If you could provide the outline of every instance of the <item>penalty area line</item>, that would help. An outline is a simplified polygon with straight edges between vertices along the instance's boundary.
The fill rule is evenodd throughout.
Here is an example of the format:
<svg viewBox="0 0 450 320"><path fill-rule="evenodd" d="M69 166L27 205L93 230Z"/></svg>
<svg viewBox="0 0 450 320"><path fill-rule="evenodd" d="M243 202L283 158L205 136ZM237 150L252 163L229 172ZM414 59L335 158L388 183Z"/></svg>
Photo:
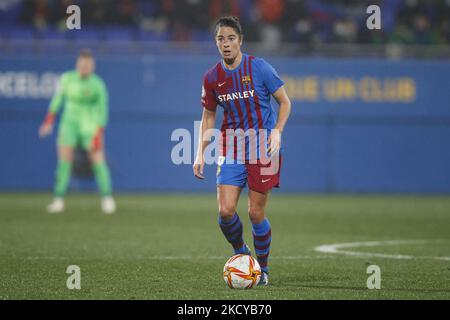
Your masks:
<svg viewBox="0 0 450 320"><path fill-rule="evenodd" d="M341 249L357 248L368 247L389 246L400 245L427 244L449 242L445 240L388 240L384 241L375 241L353 242L346 243L326 244L314 247L314 250L321 253L336 254L359 257L372 257L390 259L402 259L406 260L419 259L430 259L435 260L450 261L450 256L418 256L410 255L390 254L378 253L362 252L347 250L343 250Z"/></svg>

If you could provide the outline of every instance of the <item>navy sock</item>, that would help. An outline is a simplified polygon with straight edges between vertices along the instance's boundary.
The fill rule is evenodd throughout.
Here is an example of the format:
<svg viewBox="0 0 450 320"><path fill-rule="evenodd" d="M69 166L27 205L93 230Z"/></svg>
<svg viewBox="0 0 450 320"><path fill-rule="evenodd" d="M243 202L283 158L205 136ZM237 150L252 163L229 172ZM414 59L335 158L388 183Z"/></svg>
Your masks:
<svg viewBox="0 0 450 320"><path fill-rule="evenodd" d="M236 254L243 253L245 248L244 244L243 235L243 226L239 217L237 213L235 213L232 218L232 219L228 221L224 221L219 214L219 225L224 235L227 240L233 247Z"/></svg>
<svg viewBox="0 0 450 320"><path fill-rule="evenodd" d="M268 259L270 251L271 237L271 227L269 222L266 217L261 223L252 225L253 229L253 235L255 251L257 259L262 271L268 273L269 270L268 265Z"/></svg>

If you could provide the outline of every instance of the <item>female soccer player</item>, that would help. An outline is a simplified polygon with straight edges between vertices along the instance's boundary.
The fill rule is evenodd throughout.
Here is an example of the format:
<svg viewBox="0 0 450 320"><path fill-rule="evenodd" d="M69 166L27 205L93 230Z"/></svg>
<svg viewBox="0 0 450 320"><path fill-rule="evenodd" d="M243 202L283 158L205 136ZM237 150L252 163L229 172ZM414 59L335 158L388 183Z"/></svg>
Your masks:
<svg viewBox="0 0 450 320"><path fill-rule="evenodd" d="M271 189L279 186L281 158L280 154L281 136L290 113L291 104L284 88L284 83L270 64L263 59L250 56L241 52L243 37L241 25L236 17L223 17L218 20L215 26L215 40L222 59L204 75L201 101L203 108L199 146L193 167L194 175L200 179L204 179L203 172L205 161L204 150L209 143L208 130L214 128L217 104L223 108L224 116L222 127L221 155L218 162L217 181L217 194L219 214L219 225L224 235L234 248L235 253L252 254L243 239L243 227L236 210L240 194L247 183L249 187L248 198L248 212L252 225L255 253L262 270L261 285L267 285L269 280L268 258L271 240L271 227L265 215L265 209ZM279 105L278 118L269 102L272 95ZM243 142L244 151L236 144L238 140ZM243 140L236 132L244 132Z"/></svg>
<svg viewBox="0 0 450 320"><path fill-rule="evenodd" d="M95 64L94 58L90 51L84 49L78 56L76 64L76 70L66 72L62 75L59 88L51 101L47 115L39 130L39 134L42 139L52 133L55 117L64 99L64 107L58 132L57 144L58 152L58 160L54 190L54 200L46 209L51 213L58 213L64 210L64 199L70 178L73 160L74 148L79 145L88 152L96 180L102 196L101 207L103 212L107 214L114 213L116 206L112 194L110 172L105 160L103 136L108 117L108 94L104 83L100 77L94 74Z"/></svg>

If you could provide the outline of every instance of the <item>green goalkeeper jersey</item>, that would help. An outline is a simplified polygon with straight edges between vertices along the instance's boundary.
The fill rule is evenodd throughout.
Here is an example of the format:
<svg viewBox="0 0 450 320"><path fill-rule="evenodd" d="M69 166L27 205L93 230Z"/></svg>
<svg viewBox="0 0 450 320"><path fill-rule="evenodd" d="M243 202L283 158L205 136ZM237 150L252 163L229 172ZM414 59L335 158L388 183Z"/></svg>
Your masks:
<svg viewBox="0 0 450 320"><path fill-rule="evenodd" d="M61 121L61 126L68 122L77 124L82 132L93 132L99 128L104 128L108 120L108 94L103 80L95 74L91 74L88 78L82 78L76 70L65 72L61 77L58 89L51 101L49 111L55 114L59 111L64 101L64 106Z"/></svg>

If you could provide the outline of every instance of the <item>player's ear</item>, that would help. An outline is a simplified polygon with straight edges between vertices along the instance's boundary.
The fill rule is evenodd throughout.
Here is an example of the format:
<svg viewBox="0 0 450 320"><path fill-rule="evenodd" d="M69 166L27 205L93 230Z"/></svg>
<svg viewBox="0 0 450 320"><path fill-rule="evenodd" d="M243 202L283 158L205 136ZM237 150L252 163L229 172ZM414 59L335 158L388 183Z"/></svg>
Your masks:
<svg viewBox="0 0 450 320"><path fill-rule="evenodd" d="M242 33L239 37L239 42L240 46L242 46L243 40L243 36Z"/></svg>

